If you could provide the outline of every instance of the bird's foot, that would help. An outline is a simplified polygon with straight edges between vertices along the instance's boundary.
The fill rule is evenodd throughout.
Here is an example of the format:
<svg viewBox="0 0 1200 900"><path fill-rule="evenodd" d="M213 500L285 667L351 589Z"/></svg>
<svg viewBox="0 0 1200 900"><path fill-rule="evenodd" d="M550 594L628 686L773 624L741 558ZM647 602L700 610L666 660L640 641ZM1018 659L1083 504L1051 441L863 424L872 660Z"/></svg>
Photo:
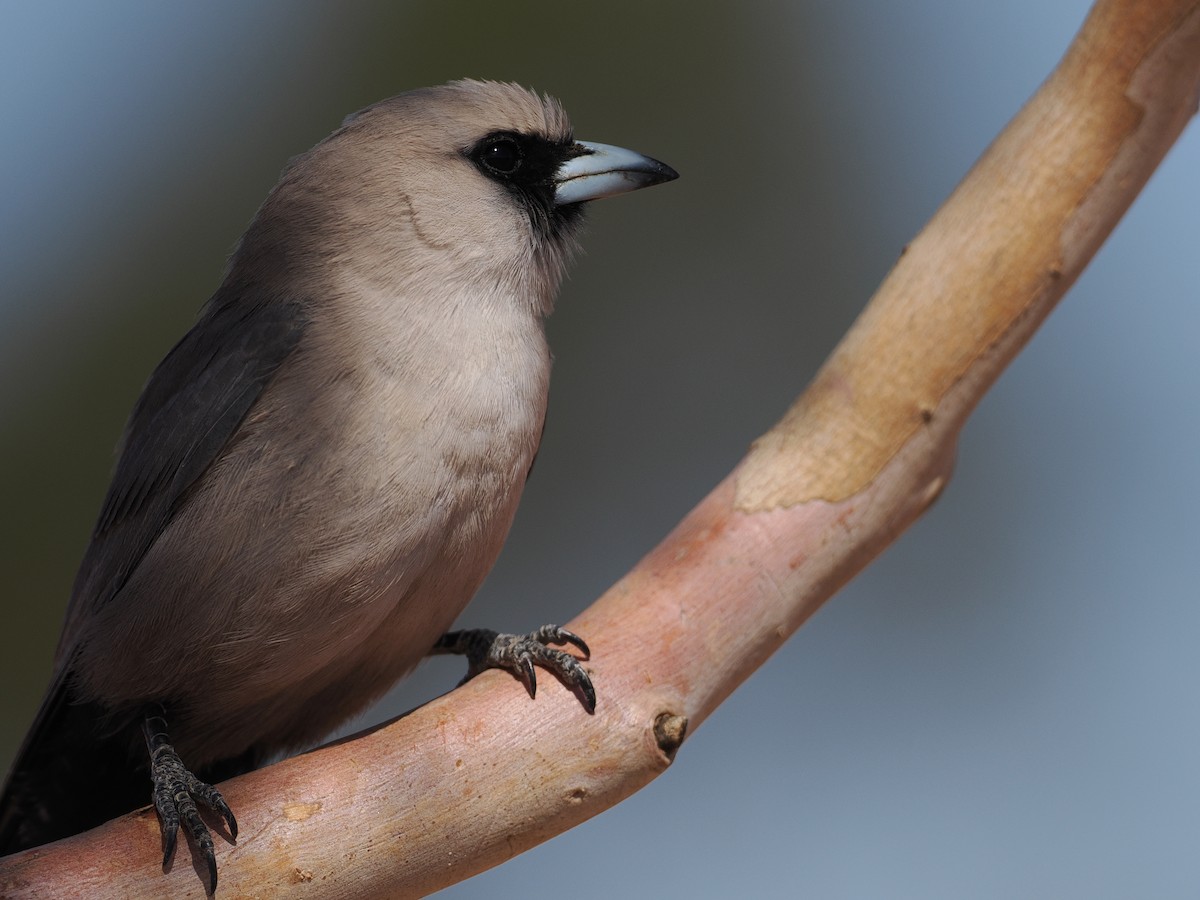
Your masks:
<svg viewBox="0 0 1200 900"><path fill-rule="evenodd" d="M143 731L149 752L154 804L160 819L164 847L163 864L167 865L175 849L178 830L181 820L205 861L209 876L210 892L216 892L217 874L213 839L197 808L197 801L219 814L224 820L232 839L236 839L238 831L236 819L221 794L215 787L200 780L187 769L169 742L165 720L158 716L149 716L143 722Z"/></svg>
<svg viewBox="0 0 1200 900"><path fill-rule="evenodd" d="M588 713L594 713L596 701L595 691L590 678L577 657L547 645L572 645L582 653L585 660L591 656L588 646L580 637L556 625L546 625L528 634L506 634L487 629L478 629L450 632L442 636L433 649L433 653L464 655L468 661L468 670L460 685L486 669L499 668L509 671L524 684L531 698L536 695L536 667L547 669L574 692Z"/></svg>

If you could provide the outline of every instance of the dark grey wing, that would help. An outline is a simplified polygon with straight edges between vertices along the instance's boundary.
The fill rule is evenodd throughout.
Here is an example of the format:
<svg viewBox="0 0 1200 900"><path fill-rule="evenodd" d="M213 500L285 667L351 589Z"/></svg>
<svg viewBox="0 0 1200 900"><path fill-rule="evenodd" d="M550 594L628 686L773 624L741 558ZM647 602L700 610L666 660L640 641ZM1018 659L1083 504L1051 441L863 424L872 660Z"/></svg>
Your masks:
<svg viewBox="0 0 1200 900"><path fill-rule="evenodd" d="M94 609L110 600L122 587L179 507L188 492L229 441L280 365L296 348L307 321L301 303L226 296L219 292L207 305L196 325L180 340L155 370L134 408L125 432L115 472L75 583L68 614L68 623L85 608Z"/></svg>
<svg viewBox="0 0 1200 900"><path fill-rule="evenodd" d="M225 447L278 368L297 347L306 324L302 304L219 292L204 309L198 322L157 367L136 404L126 429L115 473L75 583L54 680L0 792L0 856L72 834L101 823L147 800L148 782L143 768L132 764L130 730L120 726L100 704L72 696L70 632L78 617L112 599L121 589L197 481Z"/></svg>

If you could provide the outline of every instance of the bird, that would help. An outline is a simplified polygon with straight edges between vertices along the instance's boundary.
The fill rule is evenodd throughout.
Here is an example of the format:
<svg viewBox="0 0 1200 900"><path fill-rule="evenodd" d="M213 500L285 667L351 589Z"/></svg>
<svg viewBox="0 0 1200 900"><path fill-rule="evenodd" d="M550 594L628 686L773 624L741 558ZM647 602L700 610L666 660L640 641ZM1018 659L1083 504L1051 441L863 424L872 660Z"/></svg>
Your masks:
<svg viewBox="0 0 1200 900"><path fill-rule="evenodd" d="M432 652L466 656L469 678L487 668L509 669L535 694L535 665L553 673L593 712L596 692L581 661L590 655L584 639L552 624L526 634L448 630L493 566L510 527L543 433L551 362L544 326L577 241L587 202L676 179L673 168L631 150L577 139L561 103L513 83L464 80L398 94L351 115L328 137L289 163L235 247L216 291L147 381L124 430L112 479L72 588L47 693L4 784L0 802L0 856L66 837L154 801L167 865L181 824L217 888L213 838L198 809L209 807L236 839L236 817L214 784L319 741L370 704Z"/></svg>

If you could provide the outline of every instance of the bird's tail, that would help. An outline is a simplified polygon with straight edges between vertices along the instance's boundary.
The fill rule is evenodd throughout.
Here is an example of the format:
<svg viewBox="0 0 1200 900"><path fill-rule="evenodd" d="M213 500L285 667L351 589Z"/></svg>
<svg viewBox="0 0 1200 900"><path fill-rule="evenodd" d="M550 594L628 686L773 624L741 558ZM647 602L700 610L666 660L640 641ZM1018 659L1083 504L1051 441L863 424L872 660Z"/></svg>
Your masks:
<svg viewBox="0 0 1200 900"><path fill-rule="evenodd" d="M85 831L149 802L151 787L145 766L128 735L137 729L102 727L109 718L95 703L73 701L65 678L60 677L51 687L10 770L0 797L0 857Z"/></svg>

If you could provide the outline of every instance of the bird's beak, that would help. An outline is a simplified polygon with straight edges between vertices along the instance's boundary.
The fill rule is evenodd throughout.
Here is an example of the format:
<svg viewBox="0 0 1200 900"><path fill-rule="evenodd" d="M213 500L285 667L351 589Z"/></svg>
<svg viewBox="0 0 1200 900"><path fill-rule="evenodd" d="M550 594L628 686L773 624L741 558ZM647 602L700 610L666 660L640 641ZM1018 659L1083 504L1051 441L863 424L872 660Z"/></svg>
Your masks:
<svg viewBox="0 0 1200 900"><path fill-rule="evenodd" d="M564 162L558 169L554 177L556 205L567 205L611 196L670 181L678 178L678 173L670 167L658 161L627 149L599 143L578 141L575 145L576 155Z"/></svg>

